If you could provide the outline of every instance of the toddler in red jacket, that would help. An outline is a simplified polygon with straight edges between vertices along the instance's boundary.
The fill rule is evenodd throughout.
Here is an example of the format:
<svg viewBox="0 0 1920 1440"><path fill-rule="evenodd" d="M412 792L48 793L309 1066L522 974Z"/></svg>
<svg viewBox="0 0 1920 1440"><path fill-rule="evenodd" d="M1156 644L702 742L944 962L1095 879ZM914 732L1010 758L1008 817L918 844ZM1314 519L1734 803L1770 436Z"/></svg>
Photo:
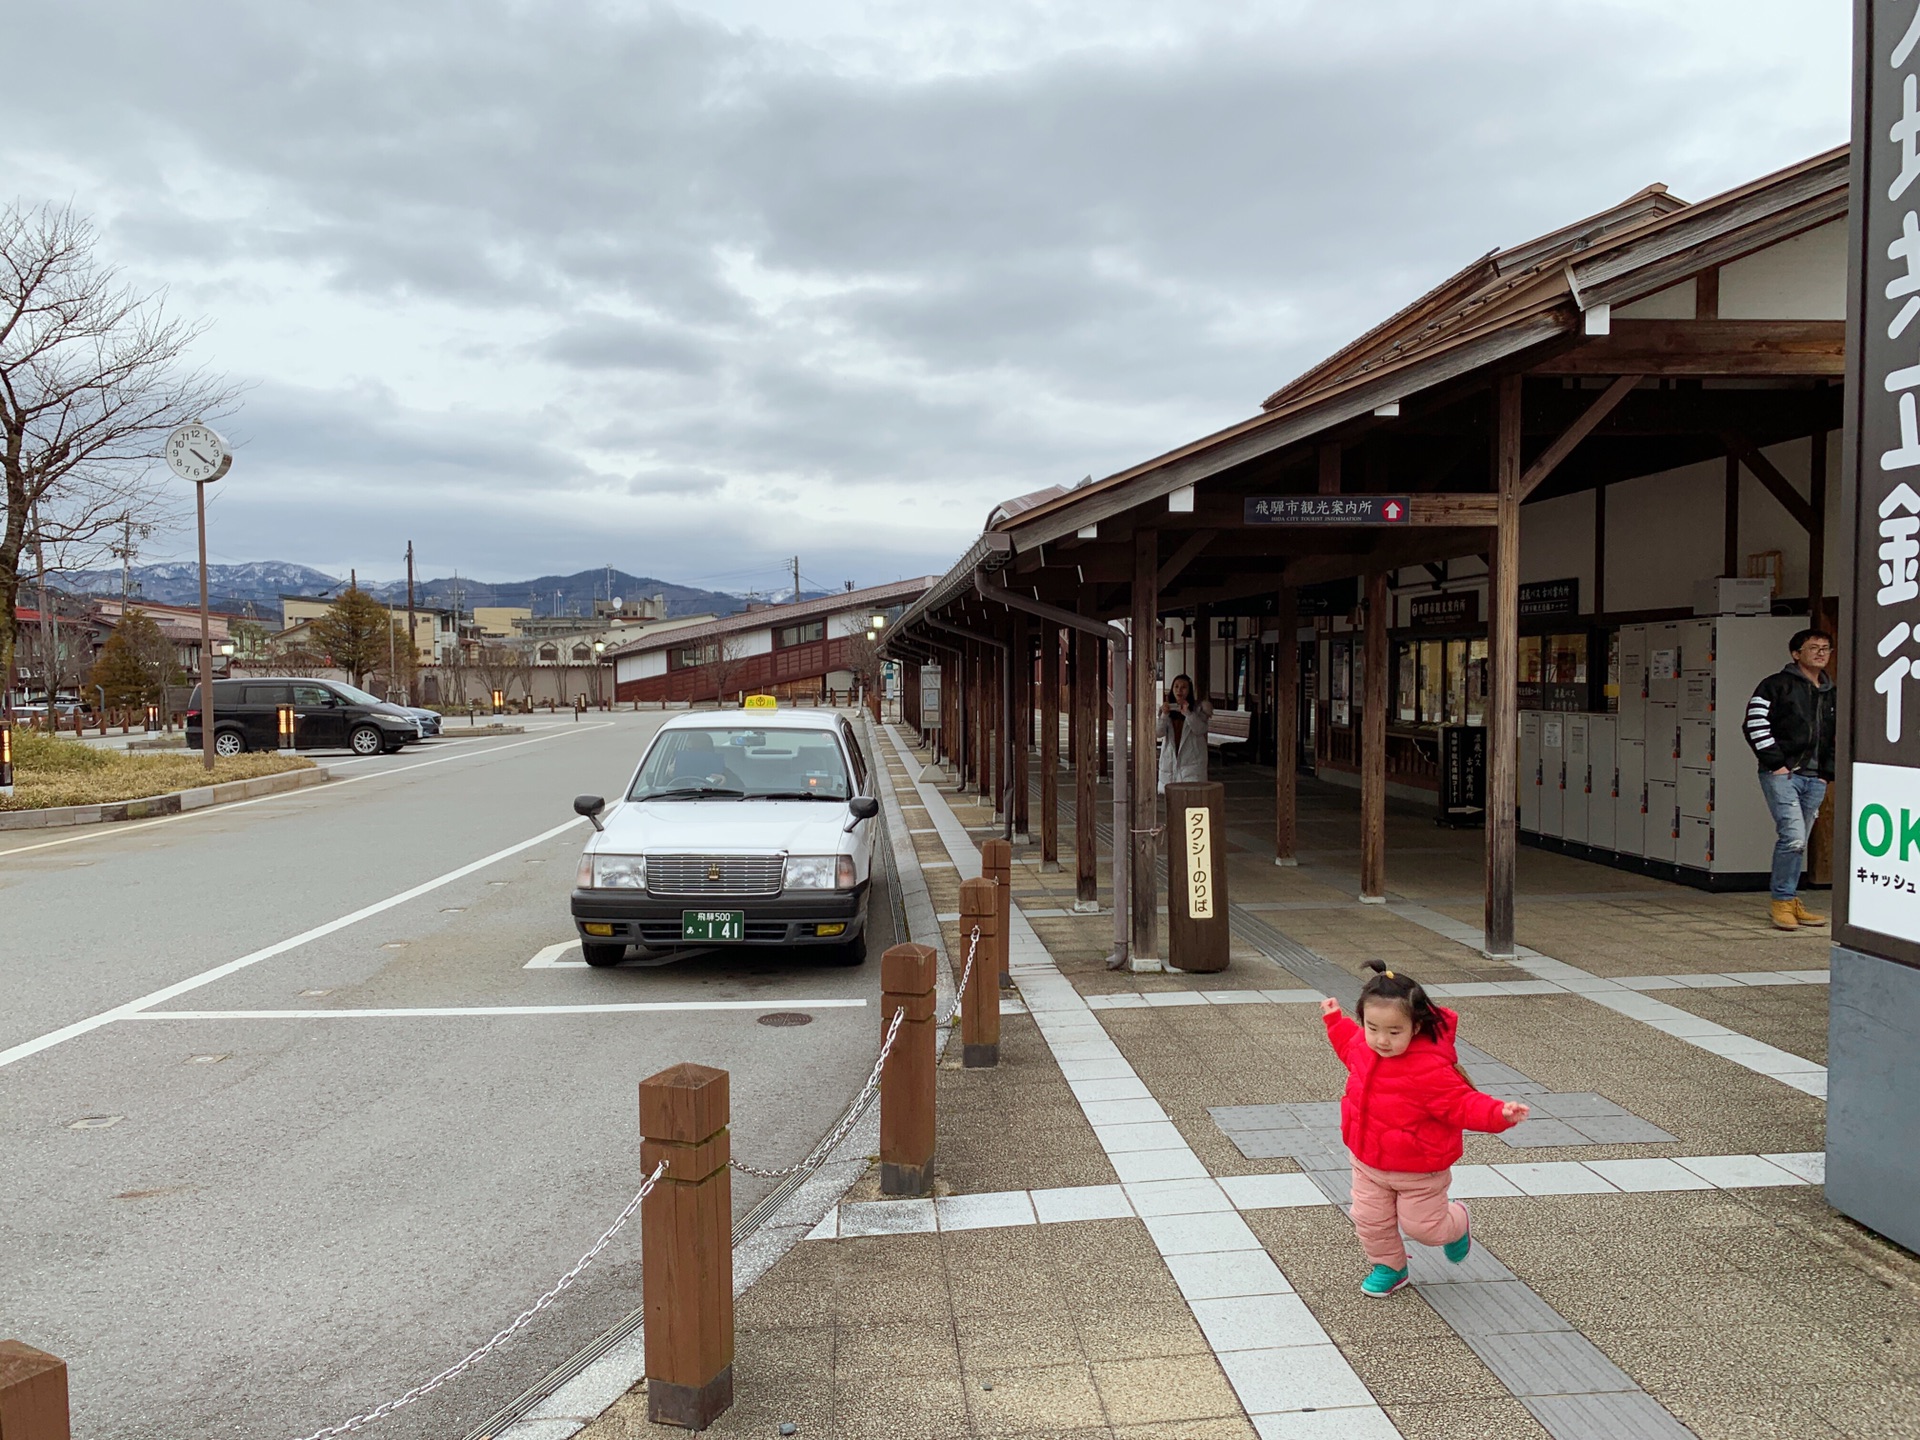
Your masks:
<svg viewBox="0 0 1920 1440"><path fill-rule="evenodd" d="M1341 1105L1342 1137L1352 1156L1352 1220L1371 1268L1360 1289L1369 1297L1386 1297L1409 1283L1403 1233L1421 1243L1442 1246L1449 1261L1460 1263L1469 1251L1467 1207L1448 1198L1452 1164L1462 1156L1464 1129L1500 1132L1527 1118L1529 1106L1477 1092L1458 1067L1455 1047L1456 1013L1433 1004L1419 984L1373 960L1357 1006L1358 1024L1344 1016L1337 1000L1325 999L1321 1010L1331 1044L1350 1074Z"/></svg>

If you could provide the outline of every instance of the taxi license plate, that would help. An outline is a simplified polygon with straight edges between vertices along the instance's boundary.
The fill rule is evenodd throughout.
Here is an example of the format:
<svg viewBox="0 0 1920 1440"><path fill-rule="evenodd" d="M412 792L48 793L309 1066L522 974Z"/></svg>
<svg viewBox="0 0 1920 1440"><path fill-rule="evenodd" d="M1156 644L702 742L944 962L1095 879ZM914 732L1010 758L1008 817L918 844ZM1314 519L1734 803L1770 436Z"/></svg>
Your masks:
<svg viewBox="0 0 1920 1440"><path fill-rule="evenodd" d="M682 911L682 939L692 941L744 941L744 911Z"/></svg>

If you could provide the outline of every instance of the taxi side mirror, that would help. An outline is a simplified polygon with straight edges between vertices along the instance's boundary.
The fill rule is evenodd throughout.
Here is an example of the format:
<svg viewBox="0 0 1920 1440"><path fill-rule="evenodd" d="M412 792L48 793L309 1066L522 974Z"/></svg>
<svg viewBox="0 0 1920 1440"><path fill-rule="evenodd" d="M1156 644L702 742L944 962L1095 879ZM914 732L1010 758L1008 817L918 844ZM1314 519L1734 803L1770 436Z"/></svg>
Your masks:
<svg viewBox="0 0 1920 1440"><path fill-rule="evenodd" d="M600 796L582 795L575 798L574 807L576 814L588 819L597 832L604 832L604 827L599 817L605 806L605 800Z"/></svg>
<svg viewBox="0 0 1920 1440"><path fill-rule="evenodd" d="M857 822L872 819L879 813L880 803L877 798L868 796L855 796L849 802L850 815Z"/></svg>

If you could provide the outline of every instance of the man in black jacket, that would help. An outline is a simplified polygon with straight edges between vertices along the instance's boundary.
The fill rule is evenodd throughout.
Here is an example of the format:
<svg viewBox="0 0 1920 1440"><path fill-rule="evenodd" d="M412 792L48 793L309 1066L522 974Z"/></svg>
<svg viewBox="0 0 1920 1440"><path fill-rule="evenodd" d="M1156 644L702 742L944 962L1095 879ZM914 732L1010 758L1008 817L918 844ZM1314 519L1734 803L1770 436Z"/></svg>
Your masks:
<svg viewBox="0 0 1920 1440"><path fill-rule="evenodd" d="M1825 917L1806 910L1797 895L1808 835L1834 773L1835 689L1824 671L1833 650L1833 638L1824 631L1807 629L1796 632L1790 640L1791 662L1761 681L1749 701L1743 731L1758 760L1760 784L1778 832L1771 873L1771 919L1775 927L1786 930L1827 923Z"/></svg>

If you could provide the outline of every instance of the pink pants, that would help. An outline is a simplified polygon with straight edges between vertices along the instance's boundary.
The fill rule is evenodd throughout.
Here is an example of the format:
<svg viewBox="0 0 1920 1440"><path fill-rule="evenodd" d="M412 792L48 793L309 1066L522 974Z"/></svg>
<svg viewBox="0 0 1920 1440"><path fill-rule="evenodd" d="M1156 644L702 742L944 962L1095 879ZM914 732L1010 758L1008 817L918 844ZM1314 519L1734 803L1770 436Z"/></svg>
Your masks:
<svg viewBox="0 0 1920 1440"><path fill-rule="evenodd" d="M1401 1233L1424 1245L1439 1246L1459 1239L1468 1229L1466 1208L1447 1199L1452 1169L1429 1173L1389 1172L1375 1170L1354 1159L1352 1166L1352 1201L1351 1218L1368 1261L1398 1270L1407 1268L1407 1256Z"/></svg>

